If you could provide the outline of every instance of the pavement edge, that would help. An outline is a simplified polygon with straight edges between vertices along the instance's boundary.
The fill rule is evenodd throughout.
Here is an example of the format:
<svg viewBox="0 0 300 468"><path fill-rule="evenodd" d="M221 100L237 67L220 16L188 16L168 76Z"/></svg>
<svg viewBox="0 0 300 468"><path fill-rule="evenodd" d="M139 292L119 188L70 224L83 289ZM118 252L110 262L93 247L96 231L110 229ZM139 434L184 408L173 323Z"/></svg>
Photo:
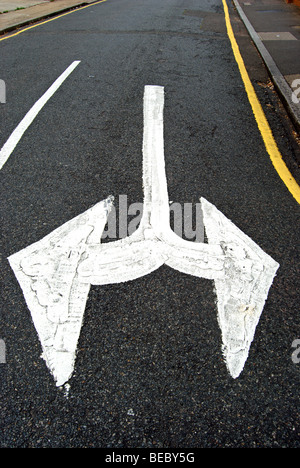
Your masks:
<svg viewBox="0 0 300 468"><path fill-rule="evenodd" d="M56 10L50 11L41 15L35 16L22 21L20 21L14 24L0 29L0 35L3 35L29 25L30 24L38 22L67 12L73 10L95 3L97 3L97 0L93 1L84 1L78 4L73 4L69 6Z"/></svg>
<svg viewBox="0 0 300 468"><path fill-rule="evenodd" d="M239 3L238 0L233 0L234 5L249 34L262 58L265 64L276 89L292 120L297 131L300 132L300 107L295 104L292 100L292 91L290 87L270 54L264 45L259 36L250 22Z"/></svg>

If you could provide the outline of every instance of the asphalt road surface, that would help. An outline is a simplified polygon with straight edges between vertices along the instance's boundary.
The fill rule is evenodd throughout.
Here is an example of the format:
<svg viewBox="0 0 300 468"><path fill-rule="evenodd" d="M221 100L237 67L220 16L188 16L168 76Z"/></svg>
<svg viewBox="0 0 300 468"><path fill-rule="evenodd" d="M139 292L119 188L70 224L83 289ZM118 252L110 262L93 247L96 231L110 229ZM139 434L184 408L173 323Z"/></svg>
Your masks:
<svg viewBox="0 0 300 468"><path fill-rule="evenodd" d="M42 109L18 143L0 172L1 228L1 281L0 338L5 347L5 363L0 364L0 447L75 447L168 449L214 447L299 447L299 402L300 366L295 341L300 338L299 292L299 206L273 167L251 109L226 30L223 6L221 0L110 0L72 13L1 42L0 73L7 86L6 104L1 104L0 148L4 144L31 107L74 61L81 61ZM257 328L244 369L238 378L232 379L224 363L213 281L184 274L165 265L148 275L125 283L91 287L78 344L74 372L67 386L58 388L41 355L41 344L19 284L7 260L9 256L32 244L110 195L114 196L118 222L120 195L126 195L128 205L143 202L142 164L143 122L143 95L145 85L163 86L165 91L164 126L165 159L169 198L183 207L186 202L196 205L203 196L280 264ZM229 3L233 28L256 92L271 126L278 147L295 179L300 181L299 152L295 134L257 53L235 12Z"/></svg>

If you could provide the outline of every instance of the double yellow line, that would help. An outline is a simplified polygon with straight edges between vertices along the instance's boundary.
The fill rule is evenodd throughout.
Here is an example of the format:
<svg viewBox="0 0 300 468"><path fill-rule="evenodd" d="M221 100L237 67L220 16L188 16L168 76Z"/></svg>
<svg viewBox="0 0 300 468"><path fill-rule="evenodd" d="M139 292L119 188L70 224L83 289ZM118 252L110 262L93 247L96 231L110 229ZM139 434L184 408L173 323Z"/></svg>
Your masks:
<svg viewBox="0 0 300 468"><path fill-rule="evenodd" d="M260 132L266 148L274 167L282 180L297 202L300 204L300 188L287 167L278 148L270 127L250 79L233 32L226 0L222 0L225 16L228 37L229 37L233 51L245 88L251 106ZM9 39L29 30L58 19L88 7L106 2L108 0L101 0L75 9L41 22L35 24L21 30L13 34L0 38L0 42Z"/></svg>
<svg viewBox="0 0 300 468"><path fill-rule="evenodd" d="M240 72L246 91L250 103L259 129L267 151L276 170L282 180L290 192L300 205L300 188L296 181L288 169L279 150L266 117L254 89L248 74L236 40L234 34L231 23L227 4L226 0L222 0L225 14L225 19L227 28L227 32L230 40L234 55L239 68Z"/></svg>

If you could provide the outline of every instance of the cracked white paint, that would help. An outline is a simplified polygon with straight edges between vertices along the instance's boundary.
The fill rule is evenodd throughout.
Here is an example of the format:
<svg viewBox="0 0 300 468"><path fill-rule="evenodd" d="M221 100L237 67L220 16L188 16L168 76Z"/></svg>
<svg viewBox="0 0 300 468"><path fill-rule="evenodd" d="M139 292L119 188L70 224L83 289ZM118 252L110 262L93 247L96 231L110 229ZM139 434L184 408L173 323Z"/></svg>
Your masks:
<svg viewBox="0 0 300 468"><path fill-rule="evenodd" d="M15 254L8 259L22 288L29 309L43 348L43 356L59 387L68 381L73 372L76 354L76 349L82 323L85 308L90 288L89 284L81 282L78 275L78 267L90 242L101 238L113 200L108 198L87 211L57 229L40 241Z"/></svg>
<svg viewBox="0 0 300 468"><path fill-rule="evenodd" d="M244 366L255 331L272 283L279 265L211 204L201 197L201 203L208 240L208 244L187 242L171 231L168 193L165 169L163 127L164 88L156 86L146 86L144 97L143 181L144 189L144 208L140 226L133 235L116 242L101 245L101 238L112 202L111 197L66 224L39 242L10 257L9 261L21 286L42 344L44 358L56 381L57 386L63 385L71 377L75 362L76 348L90 286L118 283L133 280L150 273L164 264L182 272L199 277L214 280L217 294L218 319L222 334L224 359L233 378L238 377Z"/></svg>

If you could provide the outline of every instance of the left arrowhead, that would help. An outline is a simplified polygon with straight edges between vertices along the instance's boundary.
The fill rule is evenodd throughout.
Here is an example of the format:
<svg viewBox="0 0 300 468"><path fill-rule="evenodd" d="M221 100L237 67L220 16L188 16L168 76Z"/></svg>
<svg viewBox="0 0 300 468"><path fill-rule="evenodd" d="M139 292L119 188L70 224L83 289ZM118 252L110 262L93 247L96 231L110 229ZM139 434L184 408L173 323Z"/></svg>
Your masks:
<svg viewBox="0 0 300 468"><path fill-rule="evenodd" d="M77 271L79 263L83 257L88 244L100 243L102 235L112 203L113 198L109 197L57 229L40 241L9 257L9 262L23 291L24 296L40 339L43 351L42 355L56 382L56 386L61 386L69 380L73 372L77 345L90 286L81 282L78 277Z"/></svg>
<svg viewBox="0 0 300 468"><path fill-rule="evenodd" d="M254 242L221 213L216 207L203 198L201 198L202 207L206 232L209 244L216 244L221 246L224 256L224 277L215 279L215 284L218 302L218 320L222 334L224 358L231 376L236 379L240 374L248 357L250 346L252 341L272 283L279 265Z"/></svg>

